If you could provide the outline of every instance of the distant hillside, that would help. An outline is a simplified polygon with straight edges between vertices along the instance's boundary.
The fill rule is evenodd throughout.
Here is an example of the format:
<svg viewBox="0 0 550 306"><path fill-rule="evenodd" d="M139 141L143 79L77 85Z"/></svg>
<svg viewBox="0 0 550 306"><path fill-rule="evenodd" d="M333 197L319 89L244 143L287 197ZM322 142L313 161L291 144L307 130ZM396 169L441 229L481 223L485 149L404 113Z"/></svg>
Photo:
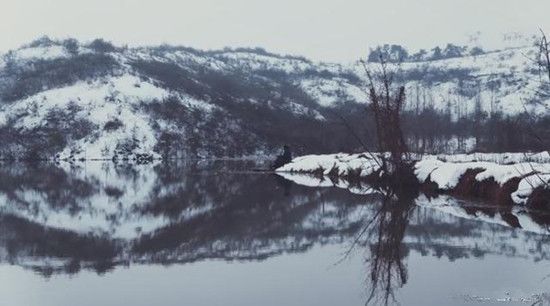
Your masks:
<svg viewBox="0 0 550 306"><path fill-rule="evenodd" d="M129 158L137 156L240 156L272 153L283 144L289 144L299 153L355 150L360 147L340 118L345 117L351 126L362 126L368 97L363 90L365 77L359 62L347 65L313 62L301 57L276 55L261 49L227 49L215 51L203 51L190 48L166 46L134 48L121 48L99 39L85 45L75 40L54 41L44 38L3 55L0 65L0 137L3 144L0 150L0 158L118 158ZM407 84L408 109L417 113L424 109L433 109L456 120L481 109L487 113L520 114L527 108L532 113L545 114L550 101L541 93L538 72L528 58L535 55L535 48L527 47L486 53L480 52L437 60L432 57L403 63L403 75Z"/></svg>

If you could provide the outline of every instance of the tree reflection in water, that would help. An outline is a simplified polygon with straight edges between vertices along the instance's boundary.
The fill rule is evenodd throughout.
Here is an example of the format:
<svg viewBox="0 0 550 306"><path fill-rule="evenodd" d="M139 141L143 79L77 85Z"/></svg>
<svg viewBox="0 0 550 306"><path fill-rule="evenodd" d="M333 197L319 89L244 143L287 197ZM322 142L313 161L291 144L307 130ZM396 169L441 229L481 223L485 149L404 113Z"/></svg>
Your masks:
<svg viewBox="0 0 550 306"><path fill-rule="evenodd" d="M388 192L384 197L379 213L376 214L374 243L370 247L371 258L368 260L370 267L370 291L367 303L372 302L379 304L382 302L387 305L390 299L395 301L394 290L397 287L402 287L407 281L408 275L406 266L403 261L408 252L407 247L402 243L403 241L410 216L415 207L412 200L404 197L398 197ZM381 297L381 301L376 298Z"/></svg>
<svg viewBox="0 0 550 306"><path fill-rule="evenodd" d="M416 206L414 202L415 195L408 192L397 193L391 190L380 190L381 198L374 214L366 220L362 229L355 238L345 255L347 257L354 249L359 247L368 249L369 254L366 260L369 270L367 282L367 296L366 305L386 305L397 302L395 298L395 290L400 288L407 283L408 276L407 269L404 259L408 254L409 250L404 240L409 220Z"/></svg>

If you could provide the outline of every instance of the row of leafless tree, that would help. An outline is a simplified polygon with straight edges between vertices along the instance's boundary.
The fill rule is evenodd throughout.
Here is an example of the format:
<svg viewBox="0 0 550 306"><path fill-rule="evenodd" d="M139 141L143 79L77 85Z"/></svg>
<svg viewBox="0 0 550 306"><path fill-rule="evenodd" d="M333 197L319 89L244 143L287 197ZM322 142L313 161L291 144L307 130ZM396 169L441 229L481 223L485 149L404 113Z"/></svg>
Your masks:
<svg viewBox="0 0 550 306"><path fill-rule="evenodd" d="M366 89L369 95L370 109L374 118L376 131L377 143L379 152L389 152L389 158L383 158L385 170L391 173L410 158L407 154L409 152L402 128L401 116L404 110L406 99L405 87L401 81L400 74L400 64L392 62L389 66L390 55L379 51L377 63L369 63L362 61L368 81ZM541 29L541 34L537 44L539 51L536 59L534 59L540 72L544 75L541 91L546 97L550 97L550 43L545 33ZM541 150L550 151L550 146L547 140L550 135L540 135L540 132L531 129L528 133L540 144Z"/></svg>
<svg viewBox="0 0 550 306"><path fill-rule="evenodd" d="M548 79L548 83L543 83L542 89L546 92L544 93L547 98L550 97L550 43L545 32L541 30L540 38L538 44L539 49L537 61L538 66L540 71L546 75ZM550 152L550 146L548 142L550 135L539 135L535 134L533 135L540 143L542 148L548 152Z"/></svg>

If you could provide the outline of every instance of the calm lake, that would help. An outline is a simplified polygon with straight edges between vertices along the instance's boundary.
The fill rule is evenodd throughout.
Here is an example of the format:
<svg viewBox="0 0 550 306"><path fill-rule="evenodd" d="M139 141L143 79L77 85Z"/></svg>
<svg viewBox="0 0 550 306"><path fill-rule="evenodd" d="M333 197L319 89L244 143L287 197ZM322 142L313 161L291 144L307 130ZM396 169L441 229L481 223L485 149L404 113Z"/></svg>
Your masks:
<svg viewBox="0 0 550 306"><path fill-rule="evenodd" d="M528 211L520 207L504 208L444 196L430 197L421 194L405 199L364 186L339 189L339 182L248 171L259 166L253 162L194 161L151 165L116 165L112 163L88 162L76 166L47 164L0 164L0 305L72 305L381 305L385 304L420 305L547 305L550 301L550 216L542 212Z"/></svg>

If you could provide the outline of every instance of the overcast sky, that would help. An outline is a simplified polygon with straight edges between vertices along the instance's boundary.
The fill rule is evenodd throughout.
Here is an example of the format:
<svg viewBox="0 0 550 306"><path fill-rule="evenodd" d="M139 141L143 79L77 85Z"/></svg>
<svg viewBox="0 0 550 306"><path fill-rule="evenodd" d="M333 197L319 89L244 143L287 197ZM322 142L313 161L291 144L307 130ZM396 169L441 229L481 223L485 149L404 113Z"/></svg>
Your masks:
<svg viewBox="0 0 550 306"><path fill-rule="evenodd" d="M274 52L304 55L317 60L340 61L350 61L366 54L371 47L384 43L400 43L412 49L427 48L449 42L466 43L477 31L481 32L479 42L490 48L502 47L503 34L516 32L531 36L539 27L550 31L550 0L544 0L313 0L66 0L0 0L0 51L5 51L44 35L56 38L74 37L83 40L101 37L119 44L135 45L169 43L206 49L221 48L225 46L260 46Z"/></svg>

